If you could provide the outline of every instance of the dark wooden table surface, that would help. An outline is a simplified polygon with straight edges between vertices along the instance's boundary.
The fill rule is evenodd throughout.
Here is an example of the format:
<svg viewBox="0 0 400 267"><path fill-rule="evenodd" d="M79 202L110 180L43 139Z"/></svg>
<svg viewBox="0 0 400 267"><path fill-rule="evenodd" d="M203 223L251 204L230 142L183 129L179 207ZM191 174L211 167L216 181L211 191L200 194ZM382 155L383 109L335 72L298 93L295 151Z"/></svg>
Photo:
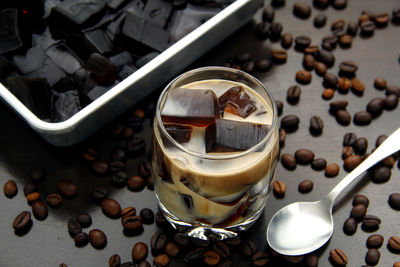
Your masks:
<svg viewBox="0 0 400 267"><path fill-rule="evenodd" d="M115 253L120 254L124 262L130 260L132 247L138 241L149 243L152 234L159 229L155 224L144 226L144 232L136 236L123 235L120 219L108 219L90 199L91 190L95 185L109 188L109 196L119 201L122 207L134 206L139 210L145 207L158 211L155 194L146 188L139 192L133 192L125 188L116 188L110 185L110 175L96 176L83 161L80 154L89 146L98 150L100 159L109 160L111 151L117 144L110 137L110 127L105 127L78 145L67 148L57 148L46 143L5 105L0 103L0 185L11 179L15 180L20 191L12 200L0 193L0 266L57 266L63 261L69 266L108 266L108 258ZM329 162L341 165L339 176L332 178L325 177L323 172L314 171L308 166L299 166L293 171L287 171L279 162L275 177L287 183L286 197L279 199L271 194L264 212L255 225L246 233L246 237L256 242L258 250L266 250L265 232L268 221L279 208L294 201L307 200L311 201L321 199L345 174L341 157L342 140L345 133L352 132L369 140L368 153L374 148L376 138L383 134L388 135L400 126L400 109L385 111L368 126L357 126L352 123L348 126L340 126L328 111L330 102L320 98L323 89L321 77L312 72L313 78L310 85L301 85L302 92L299 104L293 105L286 102L286 91L289 86L296 84L295 73L302 68L302 53L295 51L293 45L288 51L288 59L285 64L275 65L266 73L253 73L272 91L275 98L284 101L283 116L294 113L300 117L299 130L288 135L281 153L293 154L297 149L308 148L315 152L316 157L323 157ZM348 266L360 266L365 264L366 238L373 233L363 231L359 225L356 233L350 237L342 232L343 223L350 214L352 197L358 193L364 194L370 198L368 213L383 219L379 229L373 232L384 235L384 245L379 249L381 256L378 266L392 266L394 262L400 261L400 255L389 251L386 245L390 236L400 236L400 214L386 203L390 193L400 192L400 172L396 163L390 180L381 184L372 183L367 175L361 178L342 194L334 209L335 228L333 236L326 246L316 252L320 257L320 266L332 266L328 259L330 249L339 248L348 255ZM365 92L361 97L352 93L342 94L336 93L332 100L349 100L347 110L352 114L365 109L368 102L375 97L384 97L384 91L377 91L373 85L375 77L383 77L389 85L400 85L400 26L391 23L386 27L376 30L373 36L367 38L355 37L351 48L345 49L338 47L334 50L336 61L330 72L337 74L340 62L353 59L359 66L357 76L366 86ZM292 17L292 1L286 1L286 6L276 9L275 20L283 24L283 32L290 32L295 36L302 34L311 36L313 44L319 45L322 37L330 33L331 21L341 18L347 21L357 21L363 10L391 12L393 8L400 8L399 1L352 0L344 10L337 10L331 7L321 10L313 8L311 17L305 20ZM49 217L43 221L33 220L33 227L23 236L15 235L12 226L15 216L24 210L30 210L23 193L22 188L30 179L30 171L39 168L46 169L46 177L38 186L42 196L57 190L57 184L60 179L71 179L79 186L79 196L72 200L65 200L59 209L49 208ZM241 52L249 52L255 60L265 58L271 49L280 47L280 42L260 41L254 38L255 25L261 18L260 11L252 21L200 59L192 67L223 64L226 58ZM82 248L76 248L67 230L67 221L80 212L87 212L92 216L93 224L87 231L98 227L106 233L108 240L107 246L101 250L94 249L90 244ZM325 128L321 136L312 136L309 132L309 119L314 115L318 115L324 120ZM307 178L314 182L314 188L309 194L300 194L297 189L299 182ZM321 12L329 16L326 26L320 29L313 27L313 18ZM146 118L143 130L136 135L145 138L149 149L151 134L151 122ZM137 173L137 164L147 156L146 155L128 160L127 173L132 175ZM234 266L251 266L250 261L236 252ZM170 266L185 266L181 258L171 260ZM153 257L150 253L147 260L152 263Z"/></svg>

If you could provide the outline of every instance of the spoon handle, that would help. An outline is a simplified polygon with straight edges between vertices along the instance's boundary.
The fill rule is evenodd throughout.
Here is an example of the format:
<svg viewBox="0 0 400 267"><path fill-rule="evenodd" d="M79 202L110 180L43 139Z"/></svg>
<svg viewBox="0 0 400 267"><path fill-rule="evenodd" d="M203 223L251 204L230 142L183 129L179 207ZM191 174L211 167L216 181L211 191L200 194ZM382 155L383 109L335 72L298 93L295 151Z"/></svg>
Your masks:
<svg viewBox="0 0 400 267"><path fill-rule="evenodd" d="M400 150L400 128L399 128L394 132L372 153L360 164L351 172L344 177L331 191L325 198L326 200L330 201L331 207L332 207L335 200L340 193L352 182L360 175L374 165L383 159L389 156L399 150Z"/></svg>

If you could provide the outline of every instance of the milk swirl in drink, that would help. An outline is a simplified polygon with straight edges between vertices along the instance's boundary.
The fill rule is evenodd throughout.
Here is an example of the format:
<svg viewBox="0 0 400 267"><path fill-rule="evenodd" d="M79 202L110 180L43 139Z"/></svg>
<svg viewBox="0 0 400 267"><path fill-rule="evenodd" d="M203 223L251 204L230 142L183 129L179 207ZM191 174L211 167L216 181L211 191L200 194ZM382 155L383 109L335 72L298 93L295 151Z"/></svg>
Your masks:
<svg viewBox="0 0 400 267"><path fill-rule="evenodd" d="M153 168L156 194L160 202L160 206L169 221L175 224L197 227L233 229L239 227L238 230L244 229L253 222L260 214L270 191L279 149L277 124L273 122L273 109L261 95L243 83L222 79L206 79L185 84L167 91L159 104L161 123L156 119L154 125Z"/></svg>

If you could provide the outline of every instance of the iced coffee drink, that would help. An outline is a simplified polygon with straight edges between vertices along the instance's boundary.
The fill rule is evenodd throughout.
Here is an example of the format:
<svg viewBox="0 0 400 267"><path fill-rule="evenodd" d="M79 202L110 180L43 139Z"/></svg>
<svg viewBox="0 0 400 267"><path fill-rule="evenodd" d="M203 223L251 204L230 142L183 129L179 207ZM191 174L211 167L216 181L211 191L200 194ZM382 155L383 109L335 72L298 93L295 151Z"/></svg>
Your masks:
<svg viewBox="0 0 400 267"><path fill-rule="evenodd" d="M274 104L265 88L248 74L225 68L203 68L189 72L196 75L181 76L171 83L161 95L157 107L157 112L154 124L153 168L156 194L159 200L161 209L168 220L177 228L183 228L192 235L201 238L206 238L204 229L219 234L221 238L232 236L238 231L246 229L256 220L262 211L270 190L279 151L278 142L278 134ZM213 70L217 73L212 76Z"/></svg>

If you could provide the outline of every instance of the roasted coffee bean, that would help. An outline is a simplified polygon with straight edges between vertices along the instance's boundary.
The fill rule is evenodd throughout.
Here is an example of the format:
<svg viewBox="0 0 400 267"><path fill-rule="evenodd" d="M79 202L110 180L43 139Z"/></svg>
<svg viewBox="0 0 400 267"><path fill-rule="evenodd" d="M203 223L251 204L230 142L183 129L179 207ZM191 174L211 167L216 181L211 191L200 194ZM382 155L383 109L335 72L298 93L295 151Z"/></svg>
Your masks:
<svg viewBox="0 0 400 267"><path fill-rule="evenodd" d="M13 180L9 180L4 184L3 189L4 195L9 198L13 198L18 192L18 188L16 182Z"/></svg>
<svg viewBox="0 0 400 267"><path fill-rule="evenodd" d="M276 108L277 106L278 116L280 116L282 114L283 108L284 105L282 101L278 100L275 100Z"/></svg>
<svg viewBox="0 0 400 267"><path fill-rule="evenodd" d="M313 23L316 28L321 28L321 27L325 26L327 20L327 16L324 14L318 14L314 19Z"/></svg>
<svg viewBox="0 0 400 267"><path fill-rule="evenodd" d="M117 254L113 254L109 259L109 267L119 267L121 263L121 259L119 255Z"/></svg>
<svg viewBox="0 0 400 267"><path fill-rule="evenodd" d="M105 247L107 243L107 239L105 233L98 229L94 229L89 232L89 240L91 244L94 248L100 249Z"/></svg>
<svg viewBox="0 0 400 267"><path fill-rule="evenodd" d="M364 195L360 194L358 194L354 196L353 200L352 205L355 206L359 204L361 204L367 207L368 207L369 203L369 199Z"/></svg>
<svg viewBox="0 0 400 267"><path fill-rule="evenodd" d="M126 185L127 179L128 174L124 171L120 171L115 173L111 176L111 180L114 185L118 187L122 187Z"/></svg>
<svg viewBox="0 0 400 267"><path fill-rule="evenodd" d="M147 208L145 208L140 211L140 217L142 217L144 225L145 224L152 224L154 221L154 214L152 210Z"/></svg>
<svg viewBox="0 0 400 267"><path fill-rule="evenodd" d="M109 163L109 169L112 173L116 173L121 172L125 170L125 163L122 161L114 161Z"/></svg>
<svg viewBox="0 0 400 267"><path fill-rule="evenodd" d="M46 205L43 201L39 200L37 200L32 203L32 211L35 218L39 220L43 220L47 218L48 214L48 210Z"/></svg>
<svg viewBox="0 0 400 267"><path fill-rule="evenodd" d="M376 216L372 215L365 215L363 219L363 221L362 225L363 229L370 230L374 230L378 228L381 222L380 218Z"/></svg>
<svg viewBox="0 0 400 267"><path fill-rule="evenodd" d="M334 21L331 24L331 31L333 31L337 29L341 29L345 27L346 23L344 19L338 19Z"/></svg>
<svg viewBox="0 0 400 267"><path fill-rule="evenodd" d="M60 267L69 267L64 263L60 263L59 266Z"/></svg>
<svg viewBox="0 0 400 267"><path fill-rule="evenodd" d="M125 263L121 263L119 267L136 267L136 264L132 262L123 262Z"/></svg>
<svg viewBox="0 0 400 267"><path fill-rule="evenodd" d="M335 61L335 59L334 55L330 52L326 50L322 49L319 52L318 57L319 61L323 62L328 68L332 67Z"/></svg>
<svg viewBox="0 0 400 267"><path fill-rule="evenodd" d="M393 209L400 210L400 193L393 193L391 194L390 195L388 201L389 204Z"/></svg>
<svg viewBox="0 0 400 267"><path fill-rule="evenodd" d="M53 193L46 196L46 201L51 207L55 207L59 206L62 202L62 197L61 195L56 193Z"/></svg>
<svg viewBox="0 0 400 267"><path fill-rule="evenodd" d="M237 236L227 239L224 240L226 244L230 246L231 247L237 247L242 244L242 238L241 240L240 236Z"/></svg>
<svg viewBox="0 0 400 267"><path fill-rule="evenodd" d="M311 163L313 160L315 155L314 154L311 150L305 149L300 149L295 152L295 154L296 162L303 165L311 164Z"/></svg>
<svg viewBox="0 0 400 267"><path fill-rule="evenodd" d="M139 216L126 216L121 218L121 223L124 229L128 231L137 231L141 229L142 229L143 223L143 221L141 217Z"/></svg>
<svg viewBox="0 0 400 267"><path fill-rule="evenodd" d="M301 70L296 73L296 81L302 84L308 84L310 83L312 79L312 75L311 72L305 70Z"/></svg>
<svg viewBox="0 0 400 267"><path fill-rule="evenodd" d="M230 256L230 249L228 245L223 242L223 241L220 240L216 242L212 245L213 250L218 253L219 256L223 258L226 258Z"/></svg>
<svg viewBox="0 0 400 267"><path fill-rule="evenodd" d="M361 221L364 217L365 216L367 211L367 207L365 205L361 204L356 204L358 205L353 206L352 210L351 208L350 217L351 217L357 220L357 221Z"/></svg>
<svg viewBox="0 0 400 267"><path fill-rule="evenodd" d="M314 68L315 64L315 60L314 56L310 54L306 54L305 56L304 54L303 60L303 64L304 68L308 70L312 70Z"/></svg>
<svg viewBox="0 0 400 267"><path fill-rule="evenodd" d="M254 254L251 259L252 261L252 265L255 266L266 266L269 262L269 255L265 252L259 251Z"/></svg>
<svg viewBox="0 0 400 267"><path fill-rule="evenodd" d="M386 88L385 94L387 95L394 94L398 96L399 98L400 96L400 87L393 85L388 85Z"/></svg>
<svg viewBox="0 0 400 267"><path fill-rule="evenodd" d="M121 213L121 207L119 203L115 200L110 198L105 198L101 203L102 210L105 215L109 217L114 218L119 217Z"/></svg>
<svg viewBox="0 0 400 267"><path fill-rule="evenodd" d="M34 183L28 183L24 186L23 191L25 196L26 196L31 193L39 191L38 190L37 185Z"/></svg>
<svg viewBox="0 0 400 267"><path fill-rule="evenodd" d="M203 259L204 263L210 266L214 266L218 264L220 260L220 256L214 251L208 251L203 254Z"/></svg>
<svg viewBox="0 0 400 267"><path fill-rule="evenodd" d="M305 55L313 55L313 56L318 54L319 50L319 47L316 45L311 45L306 47L305 46L303 53L304 51Z"/></svg>
<svg viewBox="0 0 400 267"><path fill-rule="evenodd" d="M143 189L145 184L145 180L140 176L135 175L137 176L132 176L127 179L127 185L128 189L132 190L133 191L139 191Z"/></svg>
<svg viewBox="0 0 400 267"><path fill-rule="evenodd" d="M371 113L370 113L367 111L360 111L356 113L355 112L353 119L354 124L359 125L367 125L371 123L372 117Z"/></svg>
<svg viewBox="0 0 400 267"><path fill-rule="evenodd" d="M97 204L101 204L101 203L108 195L108 191L106 189L97 187L92 190L91 195L92 200Z"/></svg>
<svg viewBox="0 0 400 267"><path fill-rule="evenodd" d="M313 5L316 7L324 9L325 8L329 5L329 0L313 0Z"/></svg>
<svg viewBox="0 0 400 267"><path fill-rule="evenodd" d="M241 66L241 70L245 71L245 72L249 73L253 72L253 71L255 68L255 62L253 61L248 61L244 63ZM272 64L271 59L269 62Z"/></svg>
<svg viewBox="0 0 400 267"><path fill-rule="evenodd" d="M283 181L279 180L275 180L277 181L274 181L273 185L273 189L276 196L281 197L285 195L286 191L286 185Z"/></svg>
<svg viewBox="0 0 400 267"><path fill-rule="evenodd" d="M339 43L343 48L347 48L351 46L353 41L353 37L349 35L345 34L339 37ZM344 33L345 33L344 29L343 32Z"/></svg>
<svg viewBox="0 0 400 267"><path fill-rule="evenodd" d="M151 176L151 163L143 161L139 164L138 171L139 176L146 178L150 176Z"/></svg>
<svg viewBox="0 0 400 267"><path fill-rule="evenodd" d="M315 66L315 70L318 75L322 76L327 72L327 68L325 64L322 62L317 62Z"/></svg>
<svg viewBox="0 0 400 267"><path fill-rule="evenodd" d="M311 6L308 3L304 2L296 2L293 6L293 12L297 17L305 19L306 18L310 17L312 10Z"/></svg>
<svg viewBox="0 0 400 267"><path fill-rule="evenodd" d="M168 265L170 260L168 255L164 254L160 254L155 257L153 261L154 265L155 266L159 266L163 267Z"/></svg>
<svg viewBox="0 0 400 267"><path fill-rule="evenodd" d="M146 244L142 242L136 242L132 249L132 258L134 262L140 262L146 259L146 258L148 254L148 248Z"/></svg>
<svg viewBox="0 0 400 267"><path fill-rule="evenodd" d="M352 156L354 154L354 150L352 146L344 146L342 150L342 158L345 159L348 157Z"/></svg>
<svg viewBox="0 0 400 267"><path fill-rule="evenodd" d="M151 249L155 251L159 251L163 250L167 242L167 236L162 233L157 232L155 233L154 233L151 239L150 243Z"/></svg>
<svg viewBox="0 0 400 267"><path fill-rule="evenodd" d="M356 22L350 21L349 23L348 21L347 28L347 34L353 36L355 36L357 34L358 30L358 24Z"/></svg>
<svg viewBox="0 0 400 267"><path fill-rule="evenodd" d="M376 78L374 81L374 85L376 89L382 90L386 89L387 83L385 79L381 78Z"/></svg>
<svg viewBox="0 0 400 267"><path fill-rule="evenodd" d="M126 159L125 151L121 148L120 147L116 148L112 153L112 156L111 157L113 161L120 161L124 162Z"/></svg>
<svg viewBox="0 0 400 267"><path fill-rule="evenodd" d="M122 135L123 138L128 139L132 138L134 134L134 132L132 128L130 127L126 127L123 132Z"/></svg>
<svg viewBox="0 0 400 267"><path fill-rule="evenodd" d="M269 37L270 33L270 30L271 26L270 22L266 21L263 21L259 23L258 22L255 33L255 37L260 40L265 40Z"/></svg>
<svg viewBox="0 0 400 267"><path fill-rule="evenodd" d="M97 174L101 174L99 175L105 174L107 173L109 168L108 163L102 160L100 160L96 159L98 160L94 160L91 165L92 170Z"/></svg>
<svg viewBox="0 0 400 267"><path fill-rule="evenodd" d="M347 0L334 0L332 4L333 7L337 9L344 9L347 5Z"/></svg>
<svg viewBox="0 0 400 267"><path fill-rule="evenodd" d="M272 22L270 26L270 38L272 39L276 39L280 38L283 28L282 24L279 22Z"/></svg>
<svg viewBox="0 0 400 267"><path fill-rule="evenodd" d="M357 78L354 78L351 80L352 84L352 88L354 92L358 94L362 94L363 93L365 89L365 85Z"/></svg>
<svg viewBox="0 0 400 267"><path fill-rule="evenodd" d="M121 123L120 123L116 125L111 129L111 134L113 138L117 139L121 138L122 135L125 128L125 126Z"/></svg>
<svg viewBox="0 0 400 267"><path fill-rule="evenodd" d="M80 247L84 246L89 242L89 238L88 234L87 234L83 232L77 234L73 237L75 245L75 246Z"/></svg>
<svg viewBox="0 0 400 267"><path fill-rule="evenodd" d="M390 179L391 175L391 169L385 166L378 166L374 168L372 172L372 181L376 183L382 183L386 182Z"/></svg>
<svg viewBox="0 0 400 267"><path fill-rule="evenodd" d="M81 213L77 215L76 219L83 228L87 228L88 227L92 224L92 220L90 215L86 213Z"/></svg>
<svg viewBox="0 0 400 267"><path fill-rule="evenodd" d="M289 154L282 154L281 158L281 162L284 167L289 170L294 170L296 168L297 164L296 159L293 155Z"/></svg>
<svg viewBox="0 0 400 267"><path fill-rule="evenodd" d="M350 113L345 110L339 109L341 110L337 110L335 114L335 117L338 123L345 126L350 124L351 120L351 116Z"/></svg>
<svg viewBox="0 0 400 267"><path fill-rule="evenodd" d="M346 265L348 261L347 255L341 250L337 248L336 249L330 250L329 255L331 260L336 264L342 266Z"/></svg>
<svg viewBox="0 0 400 267"><path fill-rule="evenodd" d="M287 58L287 52L285 50L281 49L272 49L271 51L271 55L274 61L278 63L281 63L286 62Z"/></svg>
<svg viewBox="0 0 400 267"><path fill-rule="evenodd" d="M179 253L180 250L178 245L172 242L168 242L165 246L164 251L169 257L176 257Z"/></svg>
<svg viewBox="0 0 400 267"><path fill-rule="evenodd" d="M374 32L376 27L373 21L368 20L366 21L362 21L360 25L361 33L365 35L372 35Z"/></svg>
<svg viewBox="0 0 400 267"><path fill-rule="evenodd" d="M154 190L154 183L153 176L148 176L150 177L147 177L146 181L146 185L149 190Z"/></svg>
<svg viewBox="0 0 400 267"><path fill-rule="evenodd" d="M375 98L373 98L369 103L368 101L367 107L367 111L374 117L379 116L383 111L385 105L385 101L383 98L377 97Z"/></svg>
<svg viewBox="0 0 400 267"><path fill-rule="evenodd" d="M290 33L287 32L283 34L281 38L281 46L286 49L291 47L291 46L293 42L293 35Z"/></svg>
<svg viewBox="0 0 400 267"><path fill-rule="evenodd" d="M388 240L388 244L389 248L395 251L400 251L400 238L396 236L391 236Z"/></svg>
<svg viewBox="0 0 400 267"><path fill-rule="evenodd" d="M398 100L399 98L398 96L394 94L392 94L388 95L385 99L385 109L388 110L392 110L396 108L398 104Z"/></svg>
<svg viewBox="0 0 400 267"><path fill-rule="evenodd" d="M312 253L305 255L304 260L304 261L306 265L306 266L311 267L317 267L319 263L319 259L318 255L314 253Z"/></svg>
<svg viewBox="0 0 400 267"><path fill-rule="evenodd" d="M329 88L336 89L338 85L338 81L339 81L337 76L331 73L327 72L323 77L323 83L325 87Z"/></svg>
<svg viewBox="0 0 400 267"><path fill-rule="evenodd" d="M146 144L145 146L145 142L142 138L138 138L137 137L130 139L127 143L126 148L126 152L127 152L129 156L138 156L142 154L145 150Z"/></svg>
<svg viewBox="0 0 400 267"><path fill-rule="evenodd" d="M75 183L69 180L60 180L60 181L58 184L58 190L64 197L69 198L73 198L77 196L78 194L78 188Z"/></svg>
<svg viewBox="0 0 400 267"><path fill-rule="evenodd" d="M69 234L73 237L77 234L81 233L82 231L82 227L79 222L75 219L70 219L67 225Z"/></svg>
<svg viewBox="0 0 400 267"><path fill-rule="evenodd" d="M262 20L265 21L272 22L274 18L275 14L275 9L271 6L265 6L263 9L262 16Z"/></svg>
<svg viewBox="0 0 400 267"><path fill-rule="evenodd" d="M31 177L33 181L38 182L44 179L45 175L45 170L43 169L35 169L31 171Z"/></svg>
<svg viewBox="0 0 400 267"><path fill-rule="evenodd" d="M356 168L363 160L363 158L359 155L350 155L344 159L344 164L343 166L345 170L349 172Z"/></svg>
<svg viewBox="0 0 400 267"><path fill-rule="evenodd" d="M395 160L393 156L389 156L382 160L381 161L380 163L384 166L389 168L393 168L394 164L395 164Z"/></svg>
<svg viewBox="0 0 400 267"><path fill-rule="evenodd" d="M300 121L299 117L298 117L295 115L287 115L281 119L281 128L282 128L287 132L291 132L297 129Z"/></svg>
<svg viewBox="0 0 400 267"><path fill-rule="evenodd" d="M276 7L280 7L285 5L285 0L272 0L271 3L272 6Z"/></svg>
<svg viewBox="0 0 400 267"><path fill-rule="evenodd" d="M31 218L31 212L27 211L24 211L17 215L13 222L13 226L14 230L18 232L28 228L31 223L32 223Z"/></svg>
<svg viewBox="0 0 400 267"><path fill-rule="evenodd" d="M130 216L135 216L136 214L136 208L134 207L128 207L124 208L121 212L121 216L122 218Z"/></svg>
<svg viewBox="0 0 400 267"><path fill-rule="evenodd" d="M283 147L285 142L286 136L286 131L284 129L280 128L279 131L279 144L282 148Z"/></svg>
<svg viewBox="0 0 400 267"><path fill-rule="evenodd" d="M344 222L343 229L344 233L348 235L352 235L356 232L358 224L357 220L351 217L345 220L347 221Z"/></svg>
<svg viewBox="0 0 400 267"><path fill-rule="evenodd" d="M367 238L366 245L369 248L375 248L377 249L381 247L384 241L384 237L382 235L378 234L373 234Z"/></svg>
<svg viewBox="0 0 400 267"><path fill-rule="evenodd" d="M324 123L322 119L318 116L314 115L316 116L311 117L310 122L310 130L314 133L320 133L322 132L324 127Z"/></svg>
<svg viewBox="0 0 400 267"><path fill-rule="evenodd" d="M312 191L314 183L310 180L304 180L299 184L298 189L298 191L304 194L304 193L308 193Z"/></svg>
<svg viewBox="0 0 400 267"><path fill-rule="evenodd" d="M303 49L306 47L308 47L311 43L311 38L308 36L304 35L300 35L295 38L295 45L300 48Z"/></svg>
<svg viewBox="0 0 400 267"><path fill-rule="evenodd" d="M321 45L321 48L327 51L332 51L336 45L336 44L334 45L332 44L328 41L323 41Z"/></svg>
<svg viewBox="0 0 400 267"><path fill-rule="evenodd" d="M251 60L251 54L246 52L241 52L243 53L236 54L234 59L238 64L242 64L246 62Z"/></svg>
<svg viewBox="0 0 400 267"><path fill-rule="evenodd" d="M387 25L390 18L390 16L388 12L382 12L375 14L374 19L375 23L380 27L385 26Z"/></svg>
<svg viewBox="0 0 400 267"><path fill-rule="evenodd" d="M377 249L373 248L372 248L368 250L365 257L365 262L369 265L374 266L378 264L380 257L380 253Z"/></svg>
<svg viewBox="0 0 400 267"><path fill-rule="evenodd" d="M300 98L301 92L302 91L300 86L294 85L295 86L290 86L287 91L287 101L290 103L296 103L298 102Z"/></svg>
<svg viewBox="0 0 400 267"><path fill-rule="evenodd" d="M185 254L183 259L185 263L190 264L196 263L197 262L203 258L203 253L204 255L205 249L203 248L199 247L189 252L186 255Z"/></svg>
<svg viewBox="0 0 400 267"><path fill-rule="evenodd" d="M394 263L393 266L394 267L400 267L400 261L398 261Z"/></svg>
<svg viewBox="0 0 400 267"><path fill-rule="evenodd" d="M271 68L272 64L272 60L268 58L266 59L261 59L256 61L254 66L256 71L263 72L267 71Z"/></svg>
<svg viewBox="0 0 400 267"><path fill-rule="evenodd" d="M328 88L326 90L325 88L322 94L322 98L326 100L332 99L334 95L335 91L334 89Z"/></svg>
<svg viewBox="0 0 400 267"><path fill-rule="evenodd" d="M91 148L88 148L87 150L82 153L82 156L85 161L90 162L94 161L98 156L98 155L97 151Z"/></svg>
<svg viewBox="0 0 400 267"><path fill-rule="evenodd" d="M158 211L155 216L156 223L158 227L164 228L168 226L169 225L166 219L162 213L161 211Z"/></svg>
<svg viewBox="0 0 400 267"><path fill-rule="evenodd" d="M335 48L338 42L338 36L337 36L333 34L329 34L331 35L324 36L322 39L322 47L328 51L330 51ZM324 44L329 44L329 49L324 48ZM327 56L333 56L333 54L329 55L328 53Z"/></svg>
<svg viewBox="0 0 400 267"><path fill-rule="evenodd" d="M37 192L33 192L29 194L26 197L27 201L30 203L31 203L38 200L40 198L40 194Z"/></svg>
<svg viewBox="0 0 400 267"><path fill-rule="evenodd" d="M284 255L283 257L285 260L286 261L292 264L297 264L301 262L303 260L304 256L305 255L294 256Z"/></svg>
<svg viewBox="0 0 400 267"><path fill-rule="evenodd" d="M396 23L400 22L400 8L395 8L393 9L392 10L392 20L395 24Z"/></svg>
<svg viewBox="0 0 400 267"><path fill-rule="evenodd" d="M350 60L346 60L348 61L343 61L339 66L340 71L342 71L344 73L354 74L358 69L358 65L354 62Z"/></svg>
<svg viewBox="0 0 400 267"><path fill-rule="evenodd" d="M245 256L250 258L257 252L257 248L255 243L253 241L249 240L244 240L242 244L242 251Z"/></svg>
<svg viewBox="0 0 400 267"><path fill-rule="evenodd" d="M314 170L321 171L319 170L324 170L327 164L326 160L322 158L317 158L312 161L311 166Z"/></svg>
<svg viewBox="0 0 400 267"><path fill-rule="evenodd" d="M188 245L189 241L189 239L185 234L181 233L175 233L173 239L174 237L174 240L178 245L182 247L186 247Z"/></svg>
<svg viewBox="0 0 400 267"><path fill-rule="evenodd" d="M325 176L328 177L334 177L338 175L339 171L339 166L335 163L329 163L331 164L327 164L325 168Z"/></svg>
<svg viewBox="0 0 400 267"><path fill-rule="evenodd" d="M352 146L356 143L357 137L355 133L346 133L343 138L343 143L342 141L343 146Z"/></svg>
<svg viewBox="0 0 400 267"><path fill-rule="evenodd" d="M344 100L339 100L335 101L332 101L330 104L330 111L334 112L338 110L342 110L346 109L347 105L348 105L348 101Z"/></svg>

